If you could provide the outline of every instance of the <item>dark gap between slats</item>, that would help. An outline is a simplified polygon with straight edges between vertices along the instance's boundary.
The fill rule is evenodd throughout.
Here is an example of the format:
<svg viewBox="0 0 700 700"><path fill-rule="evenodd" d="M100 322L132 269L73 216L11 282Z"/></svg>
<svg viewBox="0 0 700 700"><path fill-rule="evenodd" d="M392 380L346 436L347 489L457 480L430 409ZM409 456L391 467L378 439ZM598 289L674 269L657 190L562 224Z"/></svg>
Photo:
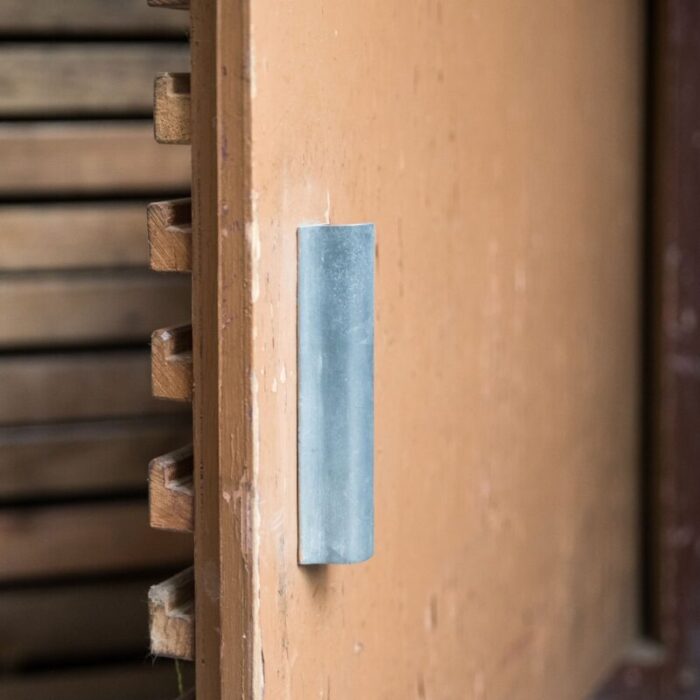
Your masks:
<svg viewBox="0 0 700 700"><path fill-rule="evenodd" d="M0 194L0 205L54 204L63 203L69 204L130 202L135 200L144 201L157 201L181 198L190 196L190 189L165 190L155 188L151 191L138 190L114 192L108 189L103 191L86 193L74 190L67 190L63 192L37 192L25 193L21 192ZM144 223L146 215L144 207Z"/></svg>
<svg viewBox="0 0 700 700"><path fill-rule="evenodd" d="M141 567L129 569L79 574L67 574L36 578L22 579L0 582L0 592L49 590L59 588L69 589L75 586L81 586L115 584L123 584L139 580L148 580L155 584L172 576L186 567L187 563L181 565L165 566L161 564L150 567Z"/></svg>
<svg viewBox="0 0 700 700"><path fill-rule="evenodd" d="M6 43L29 43L34 44L46 42L53 45L68 44L94 44L121 43L130 45L147 44L169 44L174 46L189 45L189 33L186 29L179 32L173 31L169 33L143 33L129 32L121 33L117 31L105 32L104 34L85 32L67 33L53 33L49 31L23 32L0 32L0 47Z"/></svg>
<svg viewBox="0 0 700 700"><path fill-rule="evenodd" d="M23 499L13 498L6 499L0 496L0 509L5 513L12 511L16 512L45 507L55 507L91 505L109 502L119 503L130 502L141 502L147 498L147 465L144 465L144 487L139 489L119 489L108 491L83 492L68 494L57 494L53 496L46 496L34 495Z"/></svg>
<svg viewBox="0 0 700 700"><path fill-rule="evenodd" d="M2 116L0 107L0 127L2 124L31 123L44 124L56 121L76 123L83 122L94 122L102 120L116 121L116 122L141 120L146 121L152 121L153 109L133 110L128 112L81 108L81 112L74 112L69 109L52 111L48 109L39 114L35 113L19 114L14 113L10 116Z"/></svg>
<svg viewBox="0 0 700 700"><path fill-rule="evenodd" d="M144 337L143 341L137 341L115 342L73 345L32 346L24 347L17 346L5 349L0 349L0 359L7 358L13 359L30 356L34 357L39 356L53 357L71 355L93 355L97 352L107 353L116 352L130 352L134 354L140 354L150 349L150 341Z"/></svg>

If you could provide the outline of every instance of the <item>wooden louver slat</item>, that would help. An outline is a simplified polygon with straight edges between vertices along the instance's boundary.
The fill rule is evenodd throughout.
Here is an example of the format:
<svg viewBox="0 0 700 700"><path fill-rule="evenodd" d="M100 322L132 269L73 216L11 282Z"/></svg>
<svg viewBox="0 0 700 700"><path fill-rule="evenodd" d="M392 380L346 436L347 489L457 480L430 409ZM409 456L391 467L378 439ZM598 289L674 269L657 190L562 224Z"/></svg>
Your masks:
<svg viewBox="0 0 700 700"><path fill-rule="evenodd" d="M145 341L154 325L166 318L179 323L189 317L189 279L179 276L160 276L148 270L52 272L7 275L0 278L0 348L75 344L79 343Z"/></svg>
<svg viewBox="0 0 700 700"><path fill-rule="evenodd" d="M150 416L141 415L120 419L84 421L80 422L0 427L0 499L11 500L47 497L141 491L145 485L143 467L153 456L171 449L173 444L190 439L191 424L189 414L178 415Z"/></svg>
<svg viewBox="0 0 700 700"><path fill-rule="evenodd" d="M4 166L0 171L0 196L55 195L71 195L75 193L97 195L126 193L136 195L159 191L186 191L190 183L190 159L188 150L183 148L164 148L154 142L151 123L145 121L93 121L87 122L9 123L0 125L0 151L3 155Z"/></svg>
<svg viewBox="0 0 700 700"><path fill-rule="evenodd" d="M113 114L143 116L151 109L151 76L168 65L175 70L186 68L188 61L187 45L176 43L133 43L121 42L99 43L30 42L26 43L0 43L0 63L3 67L3 90L0 102L0 117L65 117Z"/></svg>
<svg viewBox="0 0 700 700"><path fill-rule="evenodd" d="M17 272L45 270L70 270L118 267L145 267L148 263L148 249L143 234L143 204L139 202L100 202L96 203L25 204L0 206L0 229L2 233L2 254L0 258L0 272Z"/></svg>
<svg viewBox="0 0 700 700"><path fill-rule="evenodd" d="M149 527L147 505L140 500L99 503L9 508L0 509L0 558L3 564L0 570L0 582L23 580L29 578L92 574L110 572L138 571L148 567L178 566L185 563L191 555L191 541L185 536L154 531Z"/></svg>
<svg viewBox="0 0 700 700"><path fill-rule="evenodd" d="M25 355L6 355L0 358L0 425L17 425L132 416L182 411L181 406L153 398L150 391L149 372L150 359L147 350Z"/></svg>

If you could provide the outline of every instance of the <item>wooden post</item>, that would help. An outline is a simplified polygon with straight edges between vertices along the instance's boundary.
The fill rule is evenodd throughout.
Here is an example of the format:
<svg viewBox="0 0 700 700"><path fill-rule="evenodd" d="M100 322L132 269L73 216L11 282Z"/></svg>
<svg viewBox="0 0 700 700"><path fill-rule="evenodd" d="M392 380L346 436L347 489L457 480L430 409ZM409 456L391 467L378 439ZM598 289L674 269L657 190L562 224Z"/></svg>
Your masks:
<svg viewBox="0 0 700 700"><path fill-rule="evenodd" d="M251 536L255 514L252 465L255 422L254 387L251 372L251 273L252 243L248 227L249 147L247 132L249 128L248 77L245 72L248 23L246 1L198 0L191 8L192 103L193 327L194 395L193 403L195 474L195 567L196 669L197 697L207 700L253 696L252 656L256 637L253 627L253 542Z"/></svg>

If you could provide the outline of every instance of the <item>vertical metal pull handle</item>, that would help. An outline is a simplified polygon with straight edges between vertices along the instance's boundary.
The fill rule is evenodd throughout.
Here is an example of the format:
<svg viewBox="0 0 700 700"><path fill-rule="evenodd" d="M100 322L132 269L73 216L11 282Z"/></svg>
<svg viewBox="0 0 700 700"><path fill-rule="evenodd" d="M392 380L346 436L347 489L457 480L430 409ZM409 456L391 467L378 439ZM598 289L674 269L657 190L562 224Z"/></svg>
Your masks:
<svg viewBox="0 0 700 700"><path fill-rule="evenodd" d="M344 226L322 225L301 227L298 231L298 426L299 563L307 564L355 563L371 558L374 547L374 508L373 485L374 429L374 265L375 233L372 223Z"/></svg>

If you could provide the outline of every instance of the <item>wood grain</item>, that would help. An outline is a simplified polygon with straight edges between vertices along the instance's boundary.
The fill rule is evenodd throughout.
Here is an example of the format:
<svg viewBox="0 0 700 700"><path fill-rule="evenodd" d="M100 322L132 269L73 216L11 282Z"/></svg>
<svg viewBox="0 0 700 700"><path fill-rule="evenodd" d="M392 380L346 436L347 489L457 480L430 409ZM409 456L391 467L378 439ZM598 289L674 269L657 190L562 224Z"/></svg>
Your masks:
<svg viewBox="0 0 700 700"><path fill-rule="evenodd" d="M164 147L154 142L151 123L147 121L105 121L96 122L7 123L0 125L0 145L5 165L0 172L0 197L12 197L43 194L62 195L148 194L156 192L185 191L189 188L190 172L190 155L187 147Z"/></svg>
<svg viewBox="0 0 700 700"><path fill-rule="evenodd" d="M254 553L255 476L253 458L253 426L258 424L253 389L257 380L252 373L252 287L253 233L246 224L250 219L250 105L248 91L252 65L248 53L249 3L218 0L199 0L191 6L192 98L192 153L193 273L194 397L193 408L195 471L196 696L210 700L262 696L262 688L254 688L253 659L259 640L254 624L254 609L260 599L253 594Z"/></svg>
<svg viewBox="0 0 700 700"><path fill-rule="evenodd" d="M188 16L183 13L160 13L149 7L144 0L121 0L117 3L112 0L64 0L48 2L27 2L23 0L4 0L0 5L0 34L7 37L32 35L49 37L81 35L113 37L162 36L185 38L188 30Z"/></svg>
<svg viewBox="0 0 700 700"><path fill-rule="evenodd" d="M162 582L149 588L148 598L150 622L151 653L156 656L165 656L179 659L192 660L194 656L194 575L191 567Z"/></svg>
<svg viewBox="0 0 700 700"><path fill-rule="evenodd" d="M153 395L160 398L183 401L192 400L193 382L192 349L192 328L189 324L161 329L154 331L151 340L152 368L151 376Z"/></svg>
<svg viewBox="0 0 700 700"><path fill-rule="evenodd" d="M37 698L51 698L51 700L93 700L98 697L103 700L172 700L178 693L177 673L172 662L164 661L155 663L151 660L146 660L140 663L97 665L16 675L5 676L0 682L3 700L37 700ZM184 675L190 675L185 668Z"/></svg>
<svg viewBox="0 0 700 700"><path fill-rule="evenodd" d="M145 349L141 351L97 352L75 352L67 354L7 355L0 358L0 425L53 422L132 416L182 411L181 405L153 398L150 388L150 353Z"/></svg>
<svg viewBox="0 0 700 700"><path fill-rule="evenodd" d="M143 201L131 202L105 202L82 204L54 204L8 205L0 206L0 230L2 234L2 252L0 256L0 272L118 267L144 267L148 265L148 252L144 228Z"/></svg>
<svg viewBox="0 0 700 700"><path fill-rule="evenodd" d="M193 450L191 444L185 447L154 458L149 465L149 495L150 523L153 528L179 532L192 532L194 524Z"/></svg>
<svg viewBox="0 0 700 700"><path fill-rule="evenodd" d="M145 341L154 327L166 323L182 322L190 318L190 285L188 277L177 275L162 275L146 270L125 271L32 273L3 276L0 280L0 348L23 347L42 347L70 344Z"/></svg>
<svg viewBox="0 0 700 700"><path fill-rule="evenodd" d="M0 102L0 117L30 116L51 117L120 114L149 115L152 109L152 81L155 74L165 70L184 71L189 69L188 47L184 44L144 43L100 43L78 44L54 43L4 43L0 45L0 61L5 71L2 98Z"/></svg>
<svg viewBox="0 0 700 700"><path fill-rule="evenodd" d="M312 0L289 3L258 0L250 4L251 196L250 325L255 328L252 379L256 397L252 482L254 525L252 563L260 647L252 656L265 696L301 698L498 698L579 700L589 694L637 633L637 487L639 432L639 282L642 190L644 12L638 1L543 0L532 4L443 0L440 4L361 0L323 6ZM296 230L301 222L374 222L377 230L375 447L376 555L364 565L310 569L297 566L296 402Z"/></svg>
<svg viewBox="0 0 700 700"><path fill-rule="evenodd" d="M181 199L155 202L148 205L147 212L147 224L150 253L150 264L152 269L158 271L190 272L192 267L192 244L191 201L190 197Z"/></svg>
<svg viewBox="0 0 700 700"><path fill-rule="evenodd" d="M0 499L4 501L118 492L131 492L146 489L146 466L153 457L191 439L191 421L188 413L183 415L151 416L140 416L128 419L39 425L0 427Z"/></svg>
<svg viewBox="0 0 700 700"><path fill-rule="evenodd" d="M131 501L0 509L0 553L3 563L0 573L0 582L113 572L121 573L160 567L174 567L184 564L191 556L191 537L156 531L149 527L147 502Z"/></svg>
<svg viewBox="0 0 700 700"><path fill-rule="evenodd" d="M118 580L107 582L57 584L50 586L26 586L4 590L0 600L0 668L6 673L33 663L47 663L105 658L110 655L143 654L147 635L147 591L153 580L153 575L132 580ZM0 693L4 686L0 680Z"/></svg>
<svg viewBox="0 0 700 700"><path fill-rule="evenodd" d="M169 72L156 77L154 85L154 128L156 141L163 144L191 144L191 110L190 87L190 74Z"/></svg>

